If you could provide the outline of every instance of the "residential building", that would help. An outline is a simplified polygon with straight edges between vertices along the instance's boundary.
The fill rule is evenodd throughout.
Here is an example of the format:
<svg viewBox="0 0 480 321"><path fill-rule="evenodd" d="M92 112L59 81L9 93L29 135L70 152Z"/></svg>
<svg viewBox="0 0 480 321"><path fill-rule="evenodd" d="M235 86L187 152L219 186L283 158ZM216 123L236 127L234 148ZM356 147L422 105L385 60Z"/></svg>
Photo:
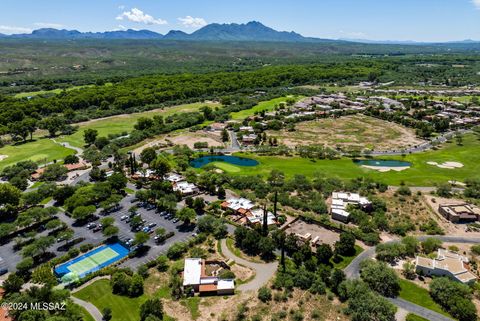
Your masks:
<svg viewBox="0 0 480 321"><path fill-rule="evenodd" d="M213 272L212 275L207 275L207 271L206 266L210 264L201 258L186 258L184 263L183 280L183 287L187 288L191 287L195 293L224 295L234 294L235 286L235 281L231 279L221 279L213 274L218 273L218 270ZM219 264L219 270L229 267L225 264ZM220 262L214 262L217 264Z"/></svg>
<svg viewBox="0 0 480 321"><path fill-rule="evenodd" d="M417 256L415 262L417 273L429 276L444 276L465 284L474 283L477 278L473 273L469 271L469 262L467 258L456 253L447 250L439 249L437 254L437 258L433 259Z"/></svg>
<svg viewBox="0 0 480 321"><path fill-rule="evenodd" d="M348 205L352 205L360 207L363 210L367 210L371 207L371 202L365 197L363 197L356 193L340 192L333 192L332 195L330 212L333 219L344 222L348 222L349 216L350 214L347 210Z"/></svg>
<svg viewBox="0 0 480 321"><path fill-rule="evenodd" d="M183 195L191 195L195 194L199 192L199 189L195 184L187 182L188 181L181 181L173 184L173 189L174 191L178 191Z"/></svg>
<svg viewBox="0 0 480 321"><path fill-rule="evenodd" d="M458 223L473 222L478 221L480 217L480 210L477 206L470 204L465 203L461 204L445 204L439 205L439 213L445 217L445 218L454 223Z"/></svg>

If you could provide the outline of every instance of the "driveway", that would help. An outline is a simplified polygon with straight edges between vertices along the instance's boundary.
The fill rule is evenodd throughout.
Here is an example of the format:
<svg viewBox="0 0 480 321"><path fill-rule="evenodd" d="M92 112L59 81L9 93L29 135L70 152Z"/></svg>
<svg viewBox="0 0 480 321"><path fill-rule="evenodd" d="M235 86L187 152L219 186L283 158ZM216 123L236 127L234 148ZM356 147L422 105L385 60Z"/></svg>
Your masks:
<svg viewBox="0 0 480 321"><path fill-rule="evenodd" d="M238 290L243 291L256 291L263 286L273 277L277 270L278 266L278 262L268 263L262 264L258 263L254 263L238 257L231 252L228 248L226 244L226 239L221 239L221 246L222 252L225 257L234 261L238 264L245 266L254 270L255 272L255 277L250 282L243 284L238 287Z"/></svg>

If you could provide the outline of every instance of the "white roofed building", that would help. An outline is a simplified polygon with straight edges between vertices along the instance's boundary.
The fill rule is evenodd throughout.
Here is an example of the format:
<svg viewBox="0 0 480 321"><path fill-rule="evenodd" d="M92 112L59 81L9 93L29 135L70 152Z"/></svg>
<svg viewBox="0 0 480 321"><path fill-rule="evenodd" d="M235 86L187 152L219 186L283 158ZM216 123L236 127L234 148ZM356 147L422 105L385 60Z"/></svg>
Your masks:
<svg viewBox="0 0 480 321"><path fill-rule="evenodd" d="M349 216L350 214L347 210L348 205L358 206L362 209L367 209L371 206L371 202L365 197L363 197L356 193L342 192L333 192L332 195L330 211L333 219L344 222L348 222Z"/></svg>

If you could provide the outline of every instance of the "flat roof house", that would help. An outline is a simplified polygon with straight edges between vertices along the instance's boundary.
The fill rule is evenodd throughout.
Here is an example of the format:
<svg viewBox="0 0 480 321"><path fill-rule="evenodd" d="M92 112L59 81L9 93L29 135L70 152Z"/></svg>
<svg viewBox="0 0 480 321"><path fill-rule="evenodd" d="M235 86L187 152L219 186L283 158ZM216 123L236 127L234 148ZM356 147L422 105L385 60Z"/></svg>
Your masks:
<svg viewBox="0 0 480 321"><path fill-rule="evenodd" d="M340 192L333 192L332 195L331 205L330 212L333 219L344 222L348 222L349 217L350 213L346 210L348 205L353 205L358 206L363 209L367 209L371 206L371 202L365 197L363 197L356 193Z"/></svg>
<svg viewBox="0 0 480 321"><path fill-rule="evenodd" d="M462 283L467 284L475 282L477 278L475 275L468 270L468 259L465 257L453 252L447 250L439 249L437 254L437 258L433 259L417 256L415 262L416 268L416 272L429 276L445 276Z"/></svg>
<svg viewBox="0 0 480 321"><path fill-rule="evenodd" d="M206 261L199 258L186 258L184 263L183 280L183 288L191 287L193 291L201 294L208 294L225 295L234 294L235 286L235 281L232 279L221 279L215 276L208 276L206 273Z"/></svg>
<svg viewBox="0 0 480 321"><path fill-rule="evenodd" d="M480 208L470 204L457 204L456 205L448 204L439 205L439 213L445 217L445 218L454 223L458 223L473 222L478 221L480 217Z"/></svg>
<svg viewBox="0 0 480 321"><path fill-rule="evenodd" d="M173 190L176 191L181 191L179 192L183 195L191 195L199 192L199 190L197 186L195 184L186 182L187 181L180 181L182 182L177 182L173 184Z"/></svg>

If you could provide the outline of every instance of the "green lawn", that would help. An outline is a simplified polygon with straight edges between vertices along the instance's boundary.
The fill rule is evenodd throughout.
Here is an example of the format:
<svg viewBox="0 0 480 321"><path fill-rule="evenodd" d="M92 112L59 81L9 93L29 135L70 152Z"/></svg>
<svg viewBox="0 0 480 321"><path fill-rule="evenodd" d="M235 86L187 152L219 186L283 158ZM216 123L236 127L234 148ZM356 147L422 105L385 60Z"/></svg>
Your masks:
<svg viewBox="0 0 480 321"><path fill-rule="evenodd" d="M261 102L257 105L250 109L244 110L237 112L232 113L231 115L231 119L234 120L242 120L246 118L255 114L255 112L266 111L270 111L274 110L275 106L282 102L286 102L284 101L289 97L279 97L281 98L277 98L267 101ZM291 98L295 98L297 101L304 97L300 96L291 96Z"/></svg>
<svg viewBox="0 0 480 321"><path fill-rule="evenodd" d="M428 320L424 318L414 314L410 313L409 313L406 318L406 321L428 321Z"/></svg>
<svg viewBox="0 0 480 321"><path fill-rule="evenodd" d="M80 86L74 86L66 88L65 89L61 88L50 90L46 90L30 92L24 92L16 94L14 97L17 98L34 97L39 95L48 94L58 94L62 92L64 90L68 92L68 91L77 90L85 88L93 87L96 85L84 85ZM105 86L112 86L112 83L106 83Z"/></svg>
<svg viewBox="0 0 480 321"><path fill-rule="evenodd" d="M173 114L185 112L191 112L199 110L200 107L207 105L214 107L219 107L219 104L205 103L192 103L194 104L177 105L179 106L168 107L163 110L153 110L139 113L127 114L98 119L78 124L80 128L77 132L72 135L60 137L58 141L70 143L72 146L83 147L84 145L83 133L85 129L93 129L97 130L100 136L106 136L109 134L119 134L133 130L135 124L138 119L142 117L152 117L155 115L160 115L166 117Z"/></svg>
<svg viewBox="0 0 480 321"><path fill-rule="evenodd" d="M197 319L200 315L199 311L200 297L191 297L181 301L181 304L185 306L190 312L192 319Z"/></svg>
<svg viewBox="0 0 480 321"><path fill-rule="evenodd" d="M75 151L64 147L59 144L54 143L52 140L45 138L40 138L33 141L17 145L10 145L0 148L0 155L7 155L8 157L0 161L0 170L7 166L12 165L20 161L31 160L38 162L40 165L54 160L61 160L68 155L76 153Z"/></svg>
<svg viewBox="0 0 480 321"><path fill-rule="evenodd" d="M143 295L137 298L131 298L112 294L109 280L102 279L95 282L91 285L73 294L76 297L85 301L90 302L96 306L101 312L106 306L112 309L112 320L117 321L132 321L139 320L139 313L141 304L147 300L147 296Z"/></svg>
<svg viewBox="0 0 480 321"><path fill-rule="evenodd" d="M351 179L359 177L368 177L397 187L402 181L411 186L432 186L438 183L445 183L450 180L463 181L468 178L477 176L480 171L480 143L474 135L465 135L463 146L458 146L454 143L449 143L438 150L396 157L383 157L378 159L394 159L411 162L411 168L401 172L389 172L381 173L377 171L360 167L347 157L337 160L320 160L314 161L298 157L260 156L249 153L239 153L240 156L256 159L260 164L254 167L241 167L241 172L231 172L232 175L259 175L267 176L271 170L276 169L283 171L288 178L297 174L301 174L312 177L317 173L328 176L343 179ZM464 164L464 168L452 169L442 169L426 163L431 161L442 163L448 161L455 161Z"/></svg>
<svg viewBox="0 0 480 321"><path fill-rule="evenodd" d="M433 300L427 290L417 285L412 282L402 279L400 279L400 283L401 289L399 296L401 298L423 307L444 315L450 317L450 316L447 312L443 311L441 307L435 302Z"/></svg>
<svg viewBox="0 0 480 321"><path fill-rule="evenodd" d="M353 260L356 257L361 253L363 252L363 250L360 246L356 245L355 246L355 254L352 256L339 256L343 259L341 261L337 263L333 262L333 258L331 261L334 267L338 269L343 269L347 267Z"/></svg>
<svg viewBox="0 0 480 321"><path fill-rule="evenodd" d="M220 169L226 172L231 173L236 173L241 172L242 168L238 166L234 165L224 162L212 162L211 164Z"/></svg>

